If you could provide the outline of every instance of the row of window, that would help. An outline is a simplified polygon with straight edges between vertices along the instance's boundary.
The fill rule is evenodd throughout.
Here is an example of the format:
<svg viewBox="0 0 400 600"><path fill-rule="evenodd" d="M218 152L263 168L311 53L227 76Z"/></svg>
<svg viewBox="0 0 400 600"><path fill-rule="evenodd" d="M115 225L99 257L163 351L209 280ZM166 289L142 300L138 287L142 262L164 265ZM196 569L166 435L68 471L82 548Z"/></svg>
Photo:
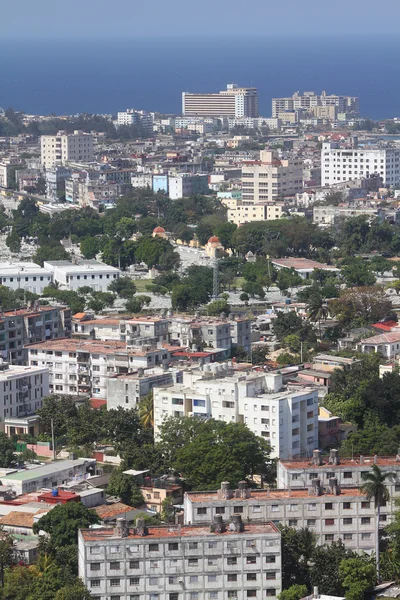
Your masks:
<svg viewBox="0 0 400 600"><path fill-rule="evenodd" d="M123 563L119 561L110 561L109 566L110 570L120 570ZM129 561L129 569L139 569L141 564L139 560ZM94 562L90 564L90 571L99 571L101 568L101 562ZM272 554L265 557L265 563L272 564L276 562L276 556ZM257 564L257 556L248 556L246 559L246 564ZM237 565L237 557L227 557L226 559L227 565ZM189 558L188 562L190 566L194 566L198 565L198 558ZM158 568L162 564L158 561L152 561L150 565L153 568ZM171 576L169 579L169 583L175 583L178 578ZM217 557L208 560L214 563L217 559ZM221 560L219 556L217 560Z"/></svg>
<svg viewBox="0 0 400 600"><path fill-rule="evenodd" d="M219 596L219 592L217 590L212 592L207 592L207 598L210 600L218 600ZM277 592L276 588L267 588L264 594L268 597L275 597ZM246 598L257 598L258 594L257 595L258 590L246 590ZM238 590L227 590L227 598L238 598ZM199 592L188 592L190 593L185 595L188 596L190 600L199 600ZM160 600L160 594L147 594L147 600ZM170 600L179 600L179 593L170 593L168 596ZM100 580L91 580L91 588L100 587ZM110 582L110 586L115 587L119 586L121 583L114 583L121 580L113 579ZM130 600L141 600L141 595L135 594L130 596ZM109 600L121 600L120 596L111 595ZM92 596L93 600L99 600L101 596ZM201 597L205 596L205 592L202 592Z"/></svg>

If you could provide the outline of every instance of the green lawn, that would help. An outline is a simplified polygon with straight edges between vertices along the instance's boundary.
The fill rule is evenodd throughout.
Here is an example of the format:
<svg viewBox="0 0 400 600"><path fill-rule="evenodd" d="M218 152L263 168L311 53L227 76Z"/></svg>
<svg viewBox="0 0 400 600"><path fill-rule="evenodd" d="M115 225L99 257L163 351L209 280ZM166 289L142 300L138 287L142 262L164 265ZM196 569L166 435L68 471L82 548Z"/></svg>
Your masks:
<svg viewBox="0 0 400 600"><path fill-rule="evenodd" d="M152 281L153 280L147 279L143 279L145 280L134 280L135 285L138 293L144 293L148 290L146 290L146 286L151 285Z"/></svg>

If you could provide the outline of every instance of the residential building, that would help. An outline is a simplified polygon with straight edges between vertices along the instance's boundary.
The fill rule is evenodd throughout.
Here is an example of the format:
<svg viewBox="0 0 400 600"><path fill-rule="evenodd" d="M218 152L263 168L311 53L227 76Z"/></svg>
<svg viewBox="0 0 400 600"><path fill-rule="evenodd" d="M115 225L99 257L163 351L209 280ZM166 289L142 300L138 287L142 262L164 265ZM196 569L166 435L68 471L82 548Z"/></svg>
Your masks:
<svg viewBox="0 0 400 600"><path fill-rule="evenodd" d="M244 422L256 435L266 438L270 443L272 448L271 457L284 459L295 456L309 456L318 444L318 391L312 388L283 387L281 374L273 372L267 373L235 373L229 363L206 364L199 368L186 370L182 374L182 382L168 386L153 388L154 406L154 429L156 437L164 419L171 416L195 416L203 418L212 418L229 422Z"/></svg>
<svg viewBox="0 0 400 600"><path fill-rule="evenodd" d="M182 114L185 116L202 117L227 117L236 118L249 117L254 118L258 117L258 93L256 88L251 88L239 87L235 84L228 84L227 89L216 93L199 94L193 93L183 92L182 97Z"/></svg>
<svg viewBox="0 0 400 600"><path fill-rule="evenodd" d="M260 117L256 118L246 117L242 117L240 118L228 118L228 128L232 129L238 126L242 126L248 129L258 129L267 128L273 130L280 130L282 124L279 118L270 118Z"/></svg>
<svg viewBox="0 0 400 600"><path fill-rule="evenodd" d="M303 460L279 461L277 467L277 489L291 489L306 488L311 485L313 479L318 478L323 486L328 485L331 478L336 478L341 489L350 488L359 488L363 482L363 475L371 471L372 464L376 464L384 472L395 472L398 476L393 480L389 480L385 482L389 490L391 497L396 498L400 496L400 456L387 457L375 456L371 457L361 456L354 458L342 458L337 450L331 449L328 459L323 459L320 450L314 450L312 460ZM388 504L388 509L392 505Z"/></svg>
<svg viewBox="0 0 400 600"><path fill-rule="evenodd" d="M230 206L227 210L227 220L239 226L246 223L257 221L274 220L282 217L284 209L284 203L266 202L253 203L252 201L230 200ZM226 205L226 201L222 200L222 204Z"/></svg>
<svg viewBox="0 0 400 600"><path fill-rule="evenodd" d="M44 288L54 281L51 270L41 267L37 264L32 262L14 261L16 262L6 262L0 263L0 285L3 285L13 290L17 290L22 289L39 295L42 294Z"/></svg>
<svg viewBox="0 0 400 600"><path fill-rule="evenodd" d="M174 176L168 176L168 193L171 200L179 199L185 197L198 194L209 194L208 179L208 174L202 174L178 173Z"/></svg>
<svg viewBox="0 0 400 600"><path fill-rule="evenodd" d="M53 165L55 166L49 167L45 170L46 192L46 198L57 201L65 195L65 180L71 176L71 169L67 167L60 165Z"/></svg>
<svg viewBox="0 0 400 600"><path fill-rule="evenodd" d="M140 367L137 371L129 373L124 373L113 375L107 379L106 386L107 410L120 407L127 409L136 408L142 398L151 392L154 387L168 385L179 381L180 370L174 369L166 370L162 368L144 369Z"/></svg>
<svg viewBox="0 0 400 600"><path fill-rule="evenodd" d="M322 144L321 157L321 180L322 186L326 186L348 181L356 178L371 177L377 175L382 177L384 185L390 185L394 186L400 182L400 149L395 148L370 146L367 145L360 147L355 143L351 146L343 147L338 142L331 143L327 142Z"/></svg>
<svg viewBox="0 0 400 600"><path fill-rule="evenodd" d="M302 161L298 159L280 159L278 154L274 151L260 150L260 161L246 161L242 163L242 199L256 203L261 203L266 201L271 202L290 195L294 195L301 192L303 188L303 168Z"/></svg>
<svg viewBox="0 0 400 600"><path fill-rule="evenodd" d="M4 422L7 417L11 417L26 416L35 413L42 405L42 398L49 395L49 370L45 367L39 367L14 365L10 365L0 359L0 418L4 428Z"/></svg>
<svg viewBox="0 0 400 600"><path fill-rule="evenodd" d="M392 331L392 332L374 336L363 339L360 340L357 345L360 351L364 353L380 353L384 358L389 359L395 358L396 356L400 354L400 330Z"/></svg>
<svg viewBox="0 0 400 600"><path fill-rule="evenodd" d="M24 364L27 357L23 347L27 344L62 337L68 337L71 333L71 312L69 308L49 306L41 306L37 303L35 307L24 309L18 309L11 311L0 312L0 358L15 364Z"/></svg>
<svg viewBox="0 0 400 600"><path fill-rule="evenodd" d="M96 260L81 260L71 262L67 260L51 261L44 262L44 268L53 274L54 281L59 283L62 289L66 289L71 291L75 291L84 286L88 286L97 291L107 291L110 283L114 280L119 278L121 273L119 269Z"/></svg>
<svg viewBox="0 0 400 600"><path fill-rule="evenodd" d="M102 342L97 340L59 339L26 346L29 364L33 366L44 366L49 369L50 377L50 393L77 395L89 395L94 398L107 398L107 379L115 374L126 373L141 368L152 367L167 364L170 358L170 352L159 343L159 347L153 346L134 348L128 348L125 342L117 341Z"/></svg>
<svg viewBox="0 0 400 600"><path fill-rule="evenodd" d="M228 521L236 514L240 514L244 521L257 522L271 521L276 525L280 524L300 529L307 528L316 535L317 543L321 545L341 540L349 549L371 553L375 548L376 513L373 501L369 501L365 495L356 487L341 489L336 478L330 477L327 485L323 487L321 480L315 477L306 489L249 489L245 481L239 483L239 489L231 490L228 482L222 482L219 491L186 492L184 496L184 522L199 525L208 522L219 515ZM389 507L383 507L381 520L383 527L389 517Z"/></svg>
<svg viewBox="0 0 400 600"><path fill-rule="evenodd" d="M82 458L71 460L61 460L43 465L36 465L32 468L24 470L16 470L0 476L3 486L9 486L18 495L34 492L43 488L55 488L77 479L84 479L89 477L89 475L94 473L97 460L89 458Z"/></svg>
<svg viewBox="0 0 400 600"><path fill-rule="evenodd" d="M164 318L148 316L141 316L130 319L106 318L95 318L93 314L89 313L78 313L72 318L73 332L73 337L88 338L102 340L113 340L126 341L128 346L136 346L153 344L169 341L168 319Z"/></svg>
<svg viewBox="0 0 400 600"><path fill-rule="evenodd" d="M23 164L21 160L15 158L15 159L10 158L0 162L0 188L6 189L13 186L16 182L16 168L22 168Z"/></svg>
<svg viewBox="0 0 400 600"><path fill-rule="evenodd" d="M135 596L140 600L179 600L190 599L225 600L229 598L239 600L277 598L281 590L281 543L279 530L273 523L257 524L243 522L240 515L235 515L230 522L224 522L221 515L217 515L213 523L199 526L188 525L175 527L161 526L147 528L143 519L137 519L135 528L128 528L125 519L118 519L116 527L81 530L78 538L79 575L96 600L128 600Z"/></svg>
<svg viewBox="0 0 400 600"><path fill-rule="evenodd" d="M56 165L64 165L70 161L83 162L92 162L94 157L93 150L93 139L92 135L79 130L77 130L70 134L65 131L59 131L56 136L48 135L42 135L40 139L41 145L41 164L46 168L52 167Z"/></svg>
<svg viewBox="0 0 400 600"><path fill-rule="evenodd" d="M117 125L119 126L123 125L128 126L133 125L137 125L145 130L146 133L151 134L153 133L153 123L154 119L152 114L142 110L130 109L125 110L117 113Z"/></svg>
<svg viewBox="0 0 400 600"><path fill-rule="evenodd" d="M358 117L359 111L359 100L357 97L337 95L328 95L324 90L319 96L313 92L304 92L304 95L299 92L295 92L291 97L275 98L272 99L272 117L277 117L281 113L302 109L308 114L314 114L316 117L319 113L314 111L319 107L325 108L331 106L336 107L336 113L348 113Z"/></svg>
<svg viewBox="0 0 400 600"><path fill-rule="evenodd" d="M123 473L134 478L143 495L146 509L159 513L163 512L164 508L163 504L167 499L173 505L177 504L181 505L183 501L183 489L181 484L177 478L164 476L160 477L151 477L148 471L138 471L130 468Z"/></svg>

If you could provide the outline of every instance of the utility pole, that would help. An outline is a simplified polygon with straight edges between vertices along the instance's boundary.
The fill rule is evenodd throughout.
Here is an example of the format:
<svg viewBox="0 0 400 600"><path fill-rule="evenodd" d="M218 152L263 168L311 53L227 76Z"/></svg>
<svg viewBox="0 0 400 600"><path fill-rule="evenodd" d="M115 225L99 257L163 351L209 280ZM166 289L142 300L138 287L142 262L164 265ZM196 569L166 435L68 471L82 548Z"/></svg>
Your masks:
<svg viewBox="0 0 400 600"><path fill-rule="evenodd" d="M303 342L301 342L300 355L300 359L301 359L300 361L302 364L303 360Z"/></svg>
<svg viewBox="0 0 400 600"><path fill-rule="evenodd" d="M51 434L52 438L53 456L53 460L56 460L56 451L55 444L54 427L54 421L55 420L51 419Z"/></svg>

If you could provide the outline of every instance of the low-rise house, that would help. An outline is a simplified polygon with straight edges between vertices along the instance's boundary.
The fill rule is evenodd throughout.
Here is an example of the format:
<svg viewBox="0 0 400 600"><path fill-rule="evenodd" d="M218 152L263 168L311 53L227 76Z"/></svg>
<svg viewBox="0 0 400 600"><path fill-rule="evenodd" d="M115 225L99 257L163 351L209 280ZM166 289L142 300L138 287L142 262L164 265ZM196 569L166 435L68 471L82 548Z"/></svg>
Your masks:
<svg viewBox="0 0 400 600"><path fill-rule="evenodd" d="M276 259L274 258L270 261L277 270L286 269L293 269L298 275L304 279L308 279L314 270L318 269L332 272L332 274L336 274L341 271L336 267L315 261L303 258L288 258Z"/></svg>
<svg viewBox="0 0 400 600"><path fill-rule="evenodd" d="M384 358L389 359L395 358L400 352L400 330L394 332L386 333L370 337L366 339L362 339L358 344L360 351L364 353L380 353Z"/></svg>

